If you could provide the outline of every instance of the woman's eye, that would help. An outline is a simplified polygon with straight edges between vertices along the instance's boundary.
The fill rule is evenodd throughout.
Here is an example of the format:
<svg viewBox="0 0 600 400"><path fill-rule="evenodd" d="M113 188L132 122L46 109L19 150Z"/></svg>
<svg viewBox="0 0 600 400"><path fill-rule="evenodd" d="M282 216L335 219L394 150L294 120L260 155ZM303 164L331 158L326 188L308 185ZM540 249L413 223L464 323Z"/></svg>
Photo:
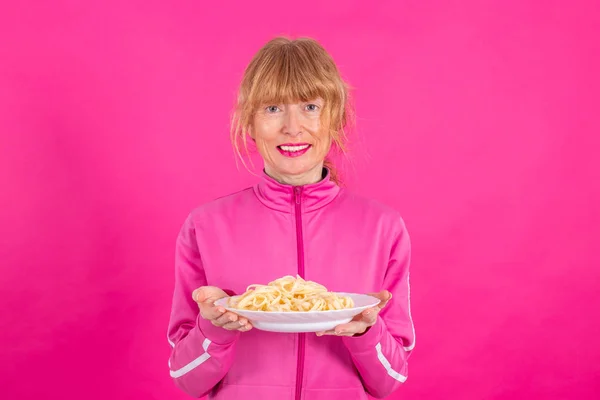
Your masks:
<svg viewBox="0 0 600 400"><path fill-rule="evenodd" d="M279 110L278 106L268 106L266 109L267 112L271 113L275 113Z"/></svg>
<svg viewBox="0 0 600 400"><path fill-rule="evenodd" d="M308 111L317 111L319 107L315 104L308 104L306 107Z"/></svg>

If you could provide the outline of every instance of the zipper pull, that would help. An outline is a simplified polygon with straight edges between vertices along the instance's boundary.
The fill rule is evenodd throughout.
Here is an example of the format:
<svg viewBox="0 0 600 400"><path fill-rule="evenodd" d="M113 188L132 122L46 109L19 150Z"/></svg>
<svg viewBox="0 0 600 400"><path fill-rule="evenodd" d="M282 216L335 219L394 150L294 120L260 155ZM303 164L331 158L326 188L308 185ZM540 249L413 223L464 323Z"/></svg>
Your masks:
<svg viewBox="0 0 600 400"><path fill-rule="evenodd" d="M294 187L295 195L296 204L301 204L301 196L302 188L299 186Z"/></svg>

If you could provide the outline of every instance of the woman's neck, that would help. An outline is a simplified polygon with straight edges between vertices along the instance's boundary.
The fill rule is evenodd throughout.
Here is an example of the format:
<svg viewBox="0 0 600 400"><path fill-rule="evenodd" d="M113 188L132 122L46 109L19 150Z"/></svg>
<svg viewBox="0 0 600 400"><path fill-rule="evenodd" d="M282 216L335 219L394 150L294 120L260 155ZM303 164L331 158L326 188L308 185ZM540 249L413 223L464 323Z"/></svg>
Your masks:
<svg viewBox="0 0 600 400"><path fill-rule="evenodd" d="M316 183L323 179L323 164L321 163L314 168L301 174L289 175L283 174L279 174L267 165L265 165L265 172L266 174L280 183L287 185L296 186L301 186Z"/></svg>

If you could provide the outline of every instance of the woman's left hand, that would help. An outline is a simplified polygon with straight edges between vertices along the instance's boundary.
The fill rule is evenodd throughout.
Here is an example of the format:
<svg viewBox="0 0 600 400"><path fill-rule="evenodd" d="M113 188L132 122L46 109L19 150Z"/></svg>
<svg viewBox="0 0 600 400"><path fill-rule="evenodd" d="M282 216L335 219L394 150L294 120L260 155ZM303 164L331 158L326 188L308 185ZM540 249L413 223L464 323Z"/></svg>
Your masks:
<svg viewBox="0 0 600 400"><path fill-rule="evenodd" d="M333 330L322 332L317 332L317 336L327 335L346 336L351 336L360 335L366 332L370 327L374 325L377 320L379 312L385 307L392 297L391 292L384 290L378 293L370 293L369 295L380 299L381 301L377 306L368 309L359 314L350 322L336 326Z"/></svg>

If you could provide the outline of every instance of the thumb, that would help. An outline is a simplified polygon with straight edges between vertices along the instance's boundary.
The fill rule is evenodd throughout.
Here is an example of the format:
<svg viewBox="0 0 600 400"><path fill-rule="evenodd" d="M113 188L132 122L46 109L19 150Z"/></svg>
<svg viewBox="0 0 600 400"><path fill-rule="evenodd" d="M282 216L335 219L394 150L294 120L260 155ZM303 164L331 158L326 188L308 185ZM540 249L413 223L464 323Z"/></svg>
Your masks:
<svg viewBox="0 0 600 400"><path fill-rule="evenodd" d="M220 298L227 297L227 294L220 289L215 287L209 286L204 286L194 290L192 294L192 298L199 303L213 303Z"/></svg>
<svg viewBox="0 0 600 400"><path fill-rule="evenodd" d="M380 309L384 308L391 299L392 297L392 293L387 290L382 290L379 294L379 298L382 300L379 306Z"/></svg>
<svg viewBox="0 0 600 400"><path fill-rule="evenodd" d="M203 287L195 289L192 293L192 296L193 300L199 303L205 301L205 296L203 288L201 288Z"/></svg>
<svg viewBox="0 0 600 400"><path fill-rule="evenodd" d="M383 290L377 293L370 293L368 294L379 299L381 303L377 304L380 309L384 308L391 299L392 297L392 293L387 290Z"/></svg>

